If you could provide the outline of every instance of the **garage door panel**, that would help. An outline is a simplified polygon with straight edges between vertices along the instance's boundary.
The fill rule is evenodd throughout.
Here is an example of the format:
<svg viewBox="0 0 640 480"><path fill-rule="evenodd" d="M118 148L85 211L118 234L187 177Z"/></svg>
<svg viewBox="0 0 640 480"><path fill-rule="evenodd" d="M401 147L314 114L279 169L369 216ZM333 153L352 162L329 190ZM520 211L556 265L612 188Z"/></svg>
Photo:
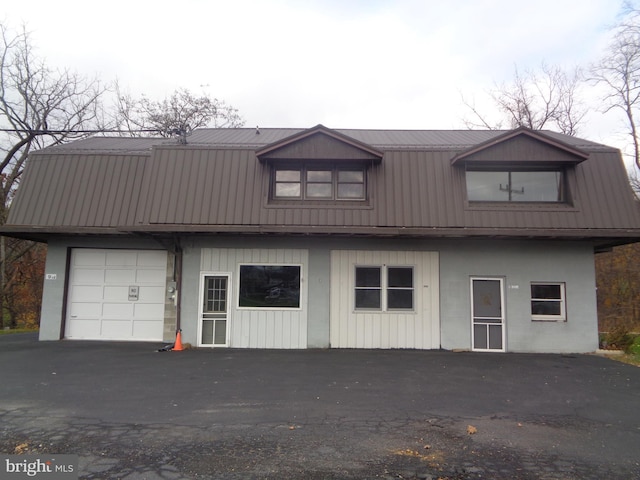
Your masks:
<svg viewBox="0 0 640 480"><path fill-rule="evenodd" d="M101 322L98 318L93 319L85 318L78 318L69 325L67 325L66 337L69 338L94 339L99 339L101 335L100 329L101 327Z"/></svg>
<svg viewBox="0 0 640 480"><path fill-rule="evenodd" d="M103 297L104 293L104 288L100 285L80 285L74 287L73 291L73 295L77 296L77 298L81 298L88 302L95 301L101 301Z"/></svg>
<svg viewBox="0 0 640 480"><path fill-rule="evenodd" d="M105 259L106 255L104 251L99 251L88 249L78 249L74 251L73 260L73 264L79 266L105 266Z"/></svg>
<svg viewBox="0 0 640 480"><path fill-rule="evenodd" d="M129 340L133 339L133 333L132 324L130 321L123 319L103 319L102 322L101 337L107 340Z"/></svg>
<svg viewBox="0 0 640 480"><path fill-rule="evenodd" d="M129 252L117 251L108 251L106 254L106 266L136 266L137 262L137 252L133 251Z"/></svg>
<svg viewBox="0 0 640 480"><path fill-rule="evenodd" d="M105 282L108 284L134 284L136 280L135 270L115 269L109 269L105 271Z"/></svg>
<svg viewBox="0 0 640 480"><path fill-rule="evenodd" d="M129 304L115 303L103 303L102 316L105 317L115 317L130 318L134 315L134 310L133 305Z"/></svg>
<svg viewBox="0 0 640 480"><path fill-rule="evenodd" d="M101 285L104 283L105 275L104 269L86 269L76 269L75 274L74 283L77 285Z"/></svg>
<svg viewBox="0 0 640 480"><path fill-rule="evenodd" d="M72 319L76 318L100 318L102 314L102 302L76 302L71 305L70 311L70 315Z"/></svg>
<svg viewBox="0 0 640 480"><path fill-rule="evenodd" d="M145 302L153 303L164 302L165 291L165 287L141 286L139 288L139 298L138 303L147 303Z"/></svg>
<svg viewBox="0 0 640 480"><path fill-rule="evenodd" d="M66 338L117 340L137 340L162 341L164 327L167 255L166 251L74 249L72 253L71 268L69 279L69 296L65 332ZM138 286L138 298L129 298L131 286Z"/></svg>
<svg viewBox="0 0 640 480"><path fill-rule="evenodd" d="M157 279L160 272L158 269L153 270L147 269L138 269L136 272L135 282L140 284L147 283L157 283Z"/></svg>
<svg viewBox="0 0 640 480"><path fill-rule="evenodd" d="M133 330L132 334L134 338L139 339L151 340L156 338L157 334L157 327L154 322L141 320L138 320L133 323Z"/></svg>
<svg viewBox="0 0 640 480"><path fill-rule="evenodd" d="M154 304L136 304L134 307L136 319L145 319L145 320L158 318L158 316L164 314L164 305Z"/></svg>
<svg viewBox="0 0 640 480"><path fill-rule="evenodd" d="M166 253L162 251L147 251L145 252L140 252L138 256L137 263L139 267L151 266L155 268L159 265L166 263Z"/></svg>
<svg viewBox="0 0 640 480"><path fill-rule="evenodd" d="M113 285L108 285L104 287L104 295L103 299L106 301L115 302L120 301L124 301L128 300L129 287L120 285L119 286Z"/></svg>

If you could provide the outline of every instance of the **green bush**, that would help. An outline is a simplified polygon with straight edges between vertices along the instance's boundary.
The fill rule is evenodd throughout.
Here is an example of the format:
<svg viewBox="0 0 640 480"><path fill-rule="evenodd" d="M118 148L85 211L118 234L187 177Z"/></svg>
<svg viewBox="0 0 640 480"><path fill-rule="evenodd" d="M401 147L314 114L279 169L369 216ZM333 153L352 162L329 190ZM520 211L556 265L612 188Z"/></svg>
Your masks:
<svg viewBox="0 0 640 480"><path fill-rule="evenodd" d="M619 326L602 336L601 341L602 348L609 349L625 350L629 349L634 342L635 336L629 333L629 330L623 326Z"/></svg>
<svg viewBox="0 0 640 480"><path fill-rule="evenodd" d="M640 355L640 335L639 335L637 336L636 336L633 342L626 350L626 352L632 354L636 355Z"/></svg>

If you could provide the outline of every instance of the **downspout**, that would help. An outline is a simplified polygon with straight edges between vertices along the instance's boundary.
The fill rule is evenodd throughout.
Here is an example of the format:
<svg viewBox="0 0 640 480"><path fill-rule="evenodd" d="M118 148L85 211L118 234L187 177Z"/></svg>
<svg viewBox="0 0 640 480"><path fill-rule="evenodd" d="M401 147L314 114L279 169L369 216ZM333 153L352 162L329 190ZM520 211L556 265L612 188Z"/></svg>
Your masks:
<svg viewBox="0 0 640 480"><path fill-rule="evenodd" d="M180 244L179 238L175 238L173 248L175 257L174 258L174 263L173 280L176 286L175 298L176 316L176 332L181 331L181 304L182 282L183 249Z"/></svg>

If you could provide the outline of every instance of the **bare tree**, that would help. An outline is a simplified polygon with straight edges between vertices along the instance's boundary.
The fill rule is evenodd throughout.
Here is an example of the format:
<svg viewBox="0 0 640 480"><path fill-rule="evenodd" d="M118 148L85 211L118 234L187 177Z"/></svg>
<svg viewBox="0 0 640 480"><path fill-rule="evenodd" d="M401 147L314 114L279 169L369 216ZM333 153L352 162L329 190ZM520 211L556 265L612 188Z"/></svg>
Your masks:
<svg viewBox="0 0 640 480"><path fill-rule="evenodd" d="M465 120L466 125L471 128L485 128L492 129L526 127L537 130L548 128L557 130L568 135L575 135L587 111L579 98L578 90L581 83L581 74L579 69L568 72L558 67L548 65L543 63L538 71L527 70L521 73L516 66L513 81L499 85L489 92L490 99L500 114L501 120L494 122L463 98L463 101L473 114L473 120Z"/></svg>
<svg viewBox="0 0 640 480"><path fill-rule="evenodd" d="M625 116L628 132L633 149L632 155L636 166L640 169L640 143L638 137L638 129L637 116L640 105L640 11L627 4L627 14L623 19L614 29L614 36L605 55L592 69L592 78L596 83L604 85L606 89L605 102L605 112L617 109L623 110Z"/></svg>
<svg viewBox="0 0 640 480"><path fill-rule="evenodd" d="M218 99L203 95L198 96L183 88L177 90L170 96L161 101L152 100L144 96L136 98L122 91L116 82L116 91L117 101L114 118L114 122L118 129L129 131L132 135L137 136L141 132L155 131L160 136L169 137L177 134L184 135L189 134L192 130L201 127L239 127L243 125L244 121L235 108Z"/></svg>
<svg viewBox="0 0 640 480"><path fill-rule="evenodd" d="M83 135L82 131L95 128L100 104L100 99L105 90L97 80L88 79L67 70L56 70L47 66L44 61L36 56L30 42L29 35L24 28L16 33L0 22L0 225L5 223L15 189L21 178L29 153L33 150L60 143ZM10 271L18 259L24 257L28 245L23 242L6 242L6 237L0 237L0 322L4 321L6 294L10 289L5 288L7 279L14 277Z"/></svg>

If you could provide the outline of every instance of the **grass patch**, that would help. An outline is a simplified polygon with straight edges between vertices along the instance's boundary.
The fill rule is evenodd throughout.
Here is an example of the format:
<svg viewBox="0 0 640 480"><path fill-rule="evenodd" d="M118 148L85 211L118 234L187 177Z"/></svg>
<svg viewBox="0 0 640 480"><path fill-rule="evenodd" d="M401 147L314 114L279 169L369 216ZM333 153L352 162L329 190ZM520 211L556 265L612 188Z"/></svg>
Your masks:
<svg viewBox="0 0 640 480"><path fill-rule="evenodd" d="M5 335L19 333L25 333L38 332L38 329L28 328L17 328L15 329L10 329L8 330L0 329L0 335Z"/></svg>
<svg viewBox="0 0 640 480"><path fill-rule="evenodd" d="M607 356L607 358L640 367L640 354L626 353L621 355L617 355Z"/></svg>

